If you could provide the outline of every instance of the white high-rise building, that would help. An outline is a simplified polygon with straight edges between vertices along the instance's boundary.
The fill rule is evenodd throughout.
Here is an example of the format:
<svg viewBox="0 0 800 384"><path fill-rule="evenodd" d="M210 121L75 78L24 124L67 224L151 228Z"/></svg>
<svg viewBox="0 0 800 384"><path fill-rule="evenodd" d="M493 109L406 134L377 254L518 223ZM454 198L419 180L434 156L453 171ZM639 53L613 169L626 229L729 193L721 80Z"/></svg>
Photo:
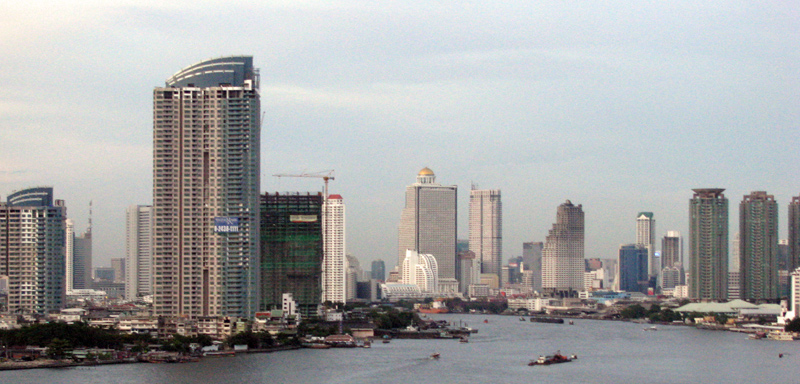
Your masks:
<svg viewBox="0 0 800 384"><path fill-rule="evenodd" d="M70 219L65 219L65 277L66 291L68 292L73 290L73 277L74 273L73 269L74 257L74 241L75 237L74 228L74 222Z"/></svg>
<svg viewBox="0 0 800 384"><path fill-rule="evenodd" d="M648 255L648 274L651 276L657 276L661 268L660 263L656 263L655 256L655 220L652 212L641 212L637 215L636 224L636 244L643 246L647 249Z"/></svg>
<svg viewBox="0 0 800 384"><path fill-rule="evenodd" d="M557 219L547 237L542 254L542 289L558 292L583 290L585 265L584 256L584 213L581 205L574 205L568 200L559 206L557 212Z"/></svg>
<svg viewBox="0 0 800 384"><path fill-rule="evenodd" d="M474 252L481 265L481 273L490 273L500 276L502 267L502 206L500 190L483 190L471 189L470 194L469 231L469 249ZM500 287L504 283L501 278Z"/></svg>
<svg viewBox="0 0 800 384"><path fill-rule="evenodd" d="M454 293L458 291L458 283L455 277L457 219L457 186L444 186L435 182L435 176L432 170L426 167L421 170L417 176L417 182L406 188L405 205L401 215L398 238L398 266L402 266L408 250L412 250L419 253L432 255L436 259L438 266L438 277L441 291Z"/></svg>
<svg viewBox="0 0 800 384"><path fill-rule="evenodd" d="M402 280L403 284L417 285L422 293L436 293L438 288L438 267L437 260L432 255L426 254L421 254L412 250L408 250L402 265Z"/></svg>
<svg viewBox="0 0 800 384"><path fill-rule="evenodd" d="M341 195L335 194L329 196L322 208L323 224L323 247L324 245L322 272L322 302L346 303L348 290L346 276L347 268L346 264L345 229L345 206Z"/></svg>
<svg viewBox="0 0 800 384"><path fill-rule="evenodd" d="M260 114L259 75L251 56L234 56L205 60L182 70L166 80L166 86L154 88L153 99L153 224L153 311L156 316L196 318L202 316L228 316L251 317L257 309L260 285L259 205L260 169Z"/></svg>
<svg viewBox="0 0 800 384"><path fill-rule="evenodd" d="M132 205L126 211L126 229L125 290L127 298L131 299L152 294L152 252L153 248L152 237L152 206Z"/></svg>

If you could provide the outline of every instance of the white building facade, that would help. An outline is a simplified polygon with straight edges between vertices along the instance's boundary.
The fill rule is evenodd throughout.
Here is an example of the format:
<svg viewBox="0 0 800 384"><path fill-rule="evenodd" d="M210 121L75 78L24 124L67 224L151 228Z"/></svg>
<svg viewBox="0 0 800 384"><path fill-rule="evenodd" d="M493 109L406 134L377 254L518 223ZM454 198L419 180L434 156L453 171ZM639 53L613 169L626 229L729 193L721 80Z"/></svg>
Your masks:
<svg viewBox="0 0 800 384"><path fill-rule="evenodd" d="M346 303L348 290L346 276L347 267L346 262L346 250L345 235L346 231L345 220L345 206L341 195L330 195L322 207L323 225L323 244L322 289L322 302Z"/></svg>
<svg viewBox="0 0 800 384"><path fill-rule="evenodd" d="M132 205L126 211L126 246L125 269L125 292L127 300L152 294L152 260L153 254L152 231L153 227L152 206L138 205Z"/></svg>
<svg viewBox="0 0 800 384"><path fill-rule="evenodd" d="M436 258L428 254L421 254L412 250L408 250L404 259L402 267L402 284L417 285L422 293L433 293L437 292L439 284L438 271L438 266Z"/></svg>

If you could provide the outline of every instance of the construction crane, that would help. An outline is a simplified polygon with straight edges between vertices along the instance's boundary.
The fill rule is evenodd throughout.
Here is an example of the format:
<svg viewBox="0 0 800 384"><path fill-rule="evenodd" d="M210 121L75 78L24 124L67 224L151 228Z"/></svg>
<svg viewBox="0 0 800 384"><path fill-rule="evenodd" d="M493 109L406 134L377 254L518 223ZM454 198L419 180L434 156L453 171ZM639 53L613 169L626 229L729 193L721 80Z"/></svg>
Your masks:
<svg viewBox="0 0 800 384"><path fill-rule="evenodd" d="M310 173L294 174L275 174L272 176L279 177L299 177L318 178L322 178L324 181L324 200L327 201L328 199L328 188L329 180L335 180L334 176L335 172L334 170L325 170L323 171Z"/></svg>

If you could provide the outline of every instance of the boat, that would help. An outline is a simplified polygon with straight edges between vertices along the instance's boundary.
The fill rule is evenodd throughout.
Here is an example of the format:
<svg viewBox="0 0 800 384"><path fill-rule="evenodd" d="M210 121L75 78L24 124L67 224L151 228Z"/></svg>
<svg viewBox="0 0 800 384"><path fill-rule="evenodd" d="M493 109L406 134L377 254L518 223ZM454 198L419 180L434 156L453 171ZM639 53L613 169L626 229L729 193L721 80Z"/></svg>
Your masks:
<svg viewBox="0 0 800 384"><path fill-rule="evenodd" d="M390 343L390 339L384 339L383 338L382 343L386 344Z"/></svg>
<svg viewBox="0 0 800 384"><path fill-rule="evenodd" d="M643 328L643 331L657 331L657 327L656 326L653 326L649 327Z"/></svg>
<svg viewBox="0 0 800 384"><path fill-rule="evenodd" d="M468 343L469 341L469 340L466 336L462 336L459 341L461 343Z"/></svg>
<svg viewBox="0 0 800 384"><path fill-rule="evenodd" d="M430 355L430 359L439 359L440 355L439 353L434 353Z"/></svg>
<svg viewBox="0 0 800 384"><path fill-rule="evenodd" d="M523 321L524 323L525 319L524 317L523 317L519 317L519 321Z"/></svg>
<svg viewBox="0 0 800 384"><path fill-rule="evenodd" d="M489 323L488 319L486 319L485 318L484 323Z"/></svg>
<svg viewBox="0 0 800 384"><path fill-rule="evenodd" d="M419 313L430 314L437 314L448 313L449 311L444 302L440 300L436 300L429 304L419 304L416 309Z"/></svg>
<svg viewBox="0 0 800 384"><path fill-rule="evenodd" d="M530 317L530 321L533 322L545 323L562 324L564 323L564 319L544 316L532 316L534 317Z"/></svg>
<svg viewBox="0 0 800 384"><path fill-rule="evenodd" d="M542 365L547 365L563 363L570 362L578 358L574 354L568 357L563 355L559 351L552 355L544 356L539 356L539 358L535 360L531 360L528 364L529 366Z"/></svg>
<svg viewBox="0 0 800 384"><path fill-rule="evenodd" d="M574 321L573 320L569 320L569 325L574 325Z"/></svg>
<svg viewBox="0 0 800 384"><path fill-rule="evenodd" d="M328 349L332 347L333 346L323 343L303 343L301 344L304 348L321 349Z"/></svg>
<svg viewBox="0 0 800 384"><path fill-rule="evenodd" d="M762 331L758 331L754 333L753 333L748 336L748 339L754 340L766 338L766 333Z"/></svg>

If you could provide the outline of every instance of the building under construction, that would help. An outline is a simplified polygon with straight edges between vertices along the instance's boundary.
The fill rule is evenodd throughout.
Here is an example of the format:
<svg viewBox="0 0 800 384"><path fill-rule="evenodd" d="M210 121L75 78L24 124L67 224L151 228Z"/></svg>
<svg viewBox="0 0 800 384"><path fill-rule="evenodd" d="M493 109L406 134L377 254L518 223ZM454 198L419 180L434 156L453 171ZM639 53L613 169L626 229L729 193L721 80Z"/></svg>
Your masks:
<svg viewBox="0 0 800 384"><path fill-rule="evenodd" d="M322 213L323 197L322 193L294 193L274 194L266 193L261 196L260 204L261 228L261 310L282 309L282 295L287 292L292 294L302 317L317 316L317 308L321 301L321 281L323 254L322 223Z"/></svg>

